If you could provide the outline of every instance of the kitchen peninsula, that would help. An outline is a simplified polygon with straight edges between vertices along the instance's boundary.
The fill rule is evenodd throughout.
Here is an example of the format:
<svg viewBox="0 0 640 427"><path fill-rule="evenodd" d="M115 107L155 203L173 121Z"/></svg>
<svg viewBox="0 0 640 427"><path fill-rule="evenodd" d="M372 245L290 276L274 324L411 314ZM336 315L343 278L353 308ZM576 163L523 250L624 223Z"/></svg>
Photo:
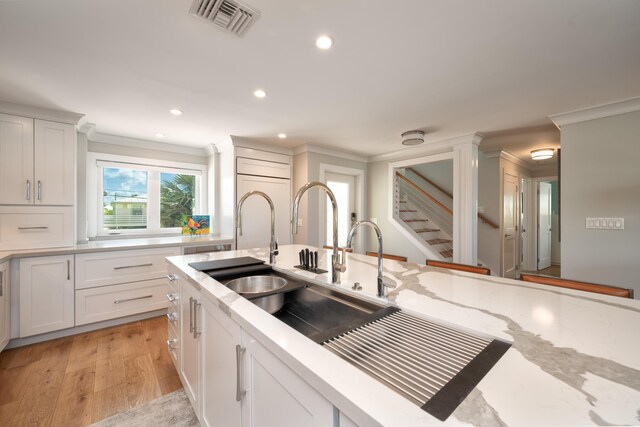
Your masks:
<svg viewBox="0 0 640 427"><path fill-rule="evenodd" d="M452 425L571 425L640 424L640 346L635 325L640 324L640 305L638 301L452 271L415 264L384 260L384 275L397 285L385 302L376 297L376 258L349 253L346 273L342 273L340 285L330 285L330 274L317 274L296 269L300 245L281 246L273 270L363 298L396 306L404 312L512 343L511 347L445 422ZM171 285L178 298L192 310L198 305L195 323L178 329L169 327L170 342L177 343L172 352L186 390L204 424L208 424L207 413L245 425L245 418L259 414L276 420L312 416L315 425L325 425L323 420L338 425L434 425L442 423L413 403L238 295L207 275L190 267L189 263L247 256L268 260L267 248L172 257L168 258ZM189 346L203 347L199 355L206 354L207 346L223 346L226 342L205 342L217 336L236 344L229 357L184 358ZM229 388L216 390L207 380L207 369L213 370L224 366ZM320 250L319 266L329 270L330 251ZM282 389L259 390L260 384L268 378ZM212 336L212 325L223 325L225 333ZM306 409L297 413L293 404L285 404L286 396ZM182 309L183 326L190 314ZM359 282L363 290L352 291L355 282ZM200 374L194 364L203 367Z"/></svg>

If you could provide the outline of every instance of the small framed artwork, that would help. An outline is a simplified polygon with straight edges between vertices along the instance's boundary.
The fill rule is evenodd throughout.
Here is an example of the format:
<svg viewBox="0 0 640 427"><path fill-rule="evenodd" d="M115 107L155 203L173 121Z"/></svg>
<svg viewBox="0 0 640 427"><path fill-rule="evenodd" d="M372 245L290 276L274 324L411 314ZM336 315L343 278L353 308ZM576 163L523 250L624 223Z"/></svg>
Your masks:
<svg viewBox="0 0 640 427"><path fill-rule="evenodd" d="M182 235L206 235L210 233L210 215L182 215Z"/></svg>

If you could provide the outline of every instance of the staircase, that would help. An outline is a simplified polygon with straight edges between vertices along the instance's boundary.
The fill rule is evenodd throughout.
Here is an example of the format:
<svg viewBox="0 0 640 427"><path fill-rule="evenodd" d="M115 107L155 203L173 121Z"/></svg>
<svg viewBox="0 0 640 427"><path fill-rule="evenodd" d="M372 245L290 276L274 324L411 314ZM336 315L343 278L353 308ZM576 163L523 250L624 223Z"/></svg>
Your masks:
<svg viewBox="0 0 640 427"><path fill-rule="evenodd" d="M452 239L453 229L453 212L449 207L424 190L408 177L410 168L396 170L395 178L394 211L393 216L397 223L420 245L422 250L429 258L449 261L453 261L453 243Z"/></svg>

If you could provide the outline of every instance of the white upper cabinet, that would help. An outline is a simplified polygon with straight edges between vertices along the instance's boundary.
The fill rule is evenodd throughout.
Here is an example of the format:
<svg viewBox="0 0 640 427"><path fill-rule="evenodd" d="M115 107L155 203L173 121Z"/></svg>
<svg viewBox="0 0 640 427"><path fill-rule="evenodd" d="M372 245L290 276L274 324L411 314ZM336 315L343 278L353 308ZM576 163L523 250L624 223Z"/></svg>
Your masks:
<svg viewBox="0 0 640 427"><path fill-rule="evenodd" d="M33 191L34 185L33 181L34 169L34 120L22 117L0 114L0 204L29 205L34 203Z"/></svg>
<svg viewBox="0 0 640 427"><path fill-rule="evenodd" d="M0 114L0 204L9 205L74 205L75 143L75 129L74 125Z"/></svg>
<svg viewBox="0 0 640 427"><path fill-rule="evenodd" d="M73 205L74 199L75 146L75 129L73 125L35 119L35 128L34 149L35 155L34 159L35 169L34 177L35 189L35 203L45 205Z"/></svg>

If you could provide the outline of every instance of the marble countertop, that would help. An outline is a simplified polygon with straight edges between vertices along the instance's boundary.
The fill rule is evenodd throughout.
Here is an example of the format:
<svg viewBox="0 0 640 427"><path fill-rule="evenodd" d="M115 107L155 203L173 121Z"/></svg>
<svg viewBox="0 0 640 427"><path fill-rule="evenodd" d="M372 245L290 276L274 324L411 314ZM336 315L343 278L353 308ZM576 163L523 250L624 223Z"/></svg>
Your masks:
<svg viewBox="0 0 640 427"><path fill-rule="evenodd" d="M640 301L545 286L494 277L452 271L410 263L384 260L384 274L399 286L389 294L388 302L410 312L508 341L513 345L446 421L450 425L639 425L640 418ZM169 262L179 268L204 291L204 295L225 310L229 315L344 413L360 425L434 425L442 423L393 391L239 296L208 276L189 267L190 262L245 256L252 256L268 260L268 250L256 249L170 257ZM330 285L330 274L319 275L294 268L301 245L282 246L273 269L380 302L376 295L376 258L349 253L346 273L341 274L341 285ZM319 266L329 270L330 251L320 250ZM350 288L357 280L364 288L355 293Z"/></svg>
<svg viewBox="0 0 640 427"><path fill-rule="evenodd" d="M181 246L195 246L199 245L233 243L233 237L205 235L203 236L179 236L154 237L129 239L114 239L90 241L86 243L67 247L20 250L12 250L0 251L0 262L6 261L15 258L22 258L27 257L60 255L134 249L158 247Z"/></svg>

